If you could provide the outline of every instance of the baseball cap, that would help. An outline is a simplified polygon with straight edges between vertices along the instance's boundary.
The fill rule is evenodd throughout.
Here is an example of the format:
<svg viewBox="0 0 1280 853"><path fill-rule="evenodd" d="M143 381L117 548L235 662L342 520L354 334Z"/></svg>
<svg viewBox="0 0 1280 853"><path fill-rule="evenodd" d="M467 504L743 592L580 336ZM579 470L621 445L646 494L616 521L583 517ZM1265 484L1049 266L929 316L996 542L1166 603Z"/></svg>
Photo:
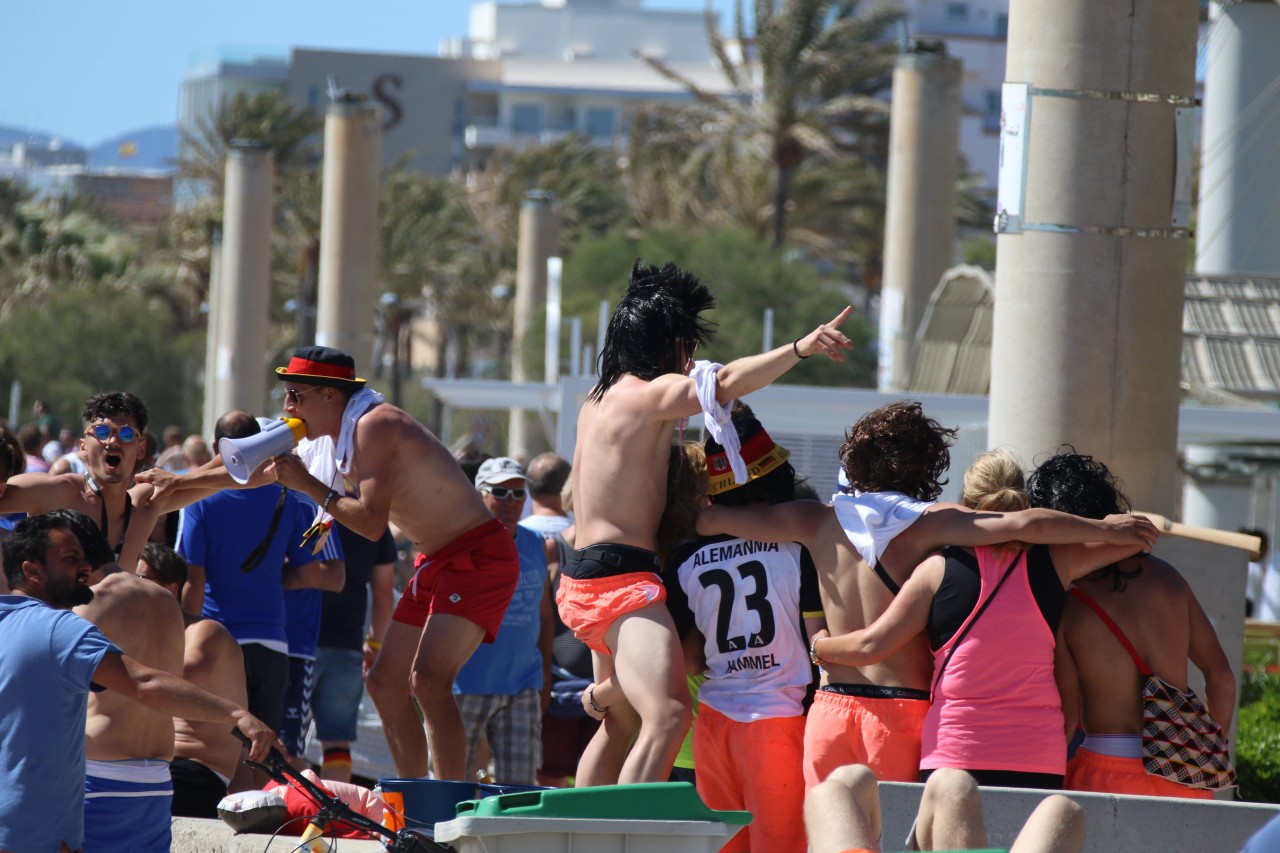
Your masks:
<svg viewBox="0 0 1280 853"><path fill-rule="evenodd" d="M474 483L476 487L504 482L513 479L529 480L524 467L514 459L507 457L494 457L483 462L477 472Z"/></svg>

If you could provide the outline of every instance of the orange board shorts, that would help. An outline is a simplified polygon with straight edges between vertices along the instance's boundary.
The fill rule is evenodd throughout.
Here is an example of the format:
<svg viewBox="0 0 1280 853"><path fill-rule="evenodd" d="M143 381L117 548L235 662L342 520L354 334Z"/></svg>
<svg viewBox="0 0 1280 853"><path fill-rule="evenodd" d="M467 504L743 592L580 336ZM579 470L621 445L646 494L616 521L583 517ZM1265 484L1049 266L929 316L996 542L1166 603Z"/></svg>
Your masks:
<svg viewBox="0 0 1280 853"><path fill-rule="evenodd" d="M494 641L517 584L520 571L519 556L512 536L502 523L494 519L469 530L432 555L419 554L415 562L416 572L393 612L392 620L421 628L431 614L448 614L464 618L483 628L485 644Z"/></svg>
<svg viewBox="0 0 1280 853"><path fill-rule="evenodd" d="M721 810L748 810L754 818L720 849L720 853L748 853L753 850L774 853L804 853L807 847L803 818L804 782L801 767L804 744L805 717L801 716L759 719L751 722L735 721L703 703L693 726L693 749L697 791L709 808Z"/></svg>
<svg viewBox="0 0 1280 853"><path fill-rule="evenodd" d="M577 579L564 575L560 577L556 600L562 622L573 631L574 635L591 649L605 655L613 654L605 643L605 634L618 618L654 603L666 601L666 590L660 577L655 572L630 572L601 578Z"/></svg>
<svg viewBox="0 0 1280 853"><path fill-rule="evenodd" d="M1084 748L1078 748L1066 767L1064 790L1208 800L1213 798L1211 790L1187 787L1159 776L1146 773L1142 758L1124 758L1100 754Z"/></svg>
<svg viewBox="0 0 1280 853"><path fill-rule="evenodd" d="M803 771L806 791L823 781L837 768L851 764L865 764L872 770L879 781L918 782L922 727L930 704L928 699L878 698L837 694L818 689L805 726Z"/></svg>

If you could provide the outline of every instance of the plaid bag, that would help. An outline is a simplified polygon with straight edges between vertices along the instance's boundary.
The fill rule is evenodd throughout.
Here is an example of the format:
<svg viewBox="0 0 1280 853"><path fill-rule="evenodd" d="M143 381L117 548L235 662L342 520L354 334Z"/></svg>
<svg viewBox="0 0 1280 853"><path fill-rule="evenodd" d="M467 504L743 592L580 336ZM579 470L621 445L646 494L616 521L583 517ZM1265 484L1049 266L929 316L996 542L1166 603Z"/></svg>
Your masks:
<svg viewBox="0 0 1280 853"><path fill-rule="evenodd" d="M1072 588L1071 594L1098 615L1130 654L1140 672L1143 703L1143 759L1146 772L1192 788L1217 789L1236 786L1236 778L1229 754L1227 735L1196 694L1189 689L1184 692L1153 673L1118 626L1096 601L1078 588Z"/></svg>

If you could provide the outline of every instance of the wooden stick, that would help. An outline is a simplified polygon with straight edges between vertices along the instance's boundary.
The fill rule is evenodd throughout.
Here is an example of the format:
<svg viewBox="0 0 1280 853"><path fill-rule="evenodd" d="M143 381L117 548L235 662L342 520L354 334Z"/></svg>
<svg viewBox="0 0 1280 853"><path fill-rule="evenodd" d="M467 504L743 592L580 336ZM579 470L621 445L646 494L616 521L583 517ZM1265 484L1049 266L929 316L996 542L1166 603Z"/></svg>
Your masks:
<svg viewBox="0 0 1280 853"><path fill-rule="evenodd" d="M1258 560L1261 556L1262 539L1253 535L1188 525L1173 521L1164 516L1154 513L1134 511L1134 514L1146 517L1165 534L1217 544L1239 549L1247 552L1252 560Z"/></svg>

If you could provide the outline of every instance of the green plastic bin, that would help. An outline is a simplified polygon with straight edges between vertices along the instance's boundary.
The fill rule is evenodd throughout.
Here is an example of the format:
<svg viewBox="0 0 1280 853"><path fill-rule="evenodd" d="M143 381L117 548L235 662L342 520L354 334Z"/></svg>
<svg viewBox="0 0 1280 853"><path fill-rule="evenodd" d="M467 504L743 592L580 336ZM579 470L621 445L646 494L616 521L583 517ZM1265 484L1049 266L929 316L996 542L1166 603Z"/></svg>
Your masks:
<svg viewBox="0 0 1280 853"><path fill-rule="evenodd" d="M714 853L752 817L748 812L710 810L689 783L654 783L575 789L557 789L509 794L459 804L455 820L435 824L435 840L449 843L460 853L662 853Z"/></svg>

